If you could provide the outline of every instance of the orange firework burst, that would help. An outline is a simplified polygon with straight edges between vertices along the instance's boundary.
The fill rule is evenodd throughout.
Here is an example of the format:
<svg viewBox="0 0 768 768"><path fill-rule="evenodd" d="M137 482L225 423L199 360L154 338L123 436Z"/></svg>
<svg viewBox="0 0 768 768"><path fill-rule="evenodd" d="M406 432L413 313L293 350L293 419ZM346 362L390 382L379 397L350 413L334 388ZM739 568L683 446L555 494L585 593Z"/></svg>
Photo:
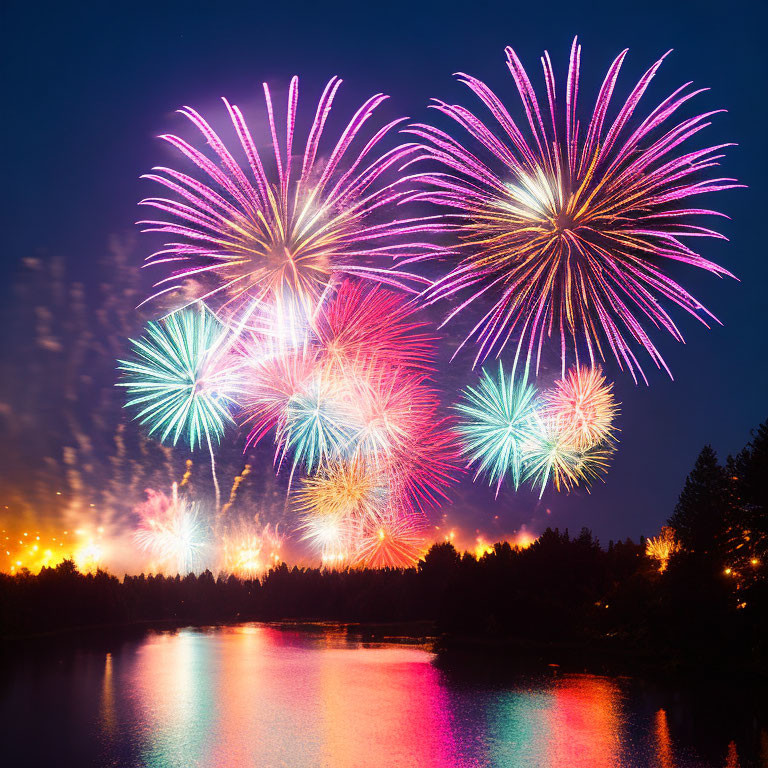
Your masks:
<svg viewBox="0 0 768 768"><path fill-rule="evenodd" d="M612 440L615 432L613 423L618 411L618 406L612 392L613 384L607 382L599 367L584 367L576 366L568 371L567 375L542 395L542 404L545 410L557 420L563 430L571 434L575 445L580 450L587 450L598 444Z"/></svg>
<svg viewBox="0 0 768 768"><path fill-rule="evenodd" d="M667 526L662 527L659 537L649 538L646 542L646 555L651 558L657 561L659 572L664 572L672 555L680 549L680 546L676 539L674 529Z"/></svg>
<svg viewBox="0 0 768 768"><path fill-rule="evenodd" d="M389 491L385 477L363 461L354 460L347 462L339 461L324 467L315 475L304 479L296 498L296 508L307 520L321 515L325 517L363 519L368 516L376 518L388 502Z"/></svg>
<svg viewBox="0 0 768 768"><path fill-rule="evenodd" d="M241 523L240 525L221 536L221 571L246 579L254 579L262 575L270 568L278 564L281 560L280 551L283 539L276 528L267 525L262 528L252 524Z"/></svg>
<svg viewBox="0 0 768 768"><path fill-rule="evenodd" d="M423 530L413 516L402 516L386 512L382 517L365 521L357 538L354 565L369 568L410 568L418 562L424 542Z"/></svg>

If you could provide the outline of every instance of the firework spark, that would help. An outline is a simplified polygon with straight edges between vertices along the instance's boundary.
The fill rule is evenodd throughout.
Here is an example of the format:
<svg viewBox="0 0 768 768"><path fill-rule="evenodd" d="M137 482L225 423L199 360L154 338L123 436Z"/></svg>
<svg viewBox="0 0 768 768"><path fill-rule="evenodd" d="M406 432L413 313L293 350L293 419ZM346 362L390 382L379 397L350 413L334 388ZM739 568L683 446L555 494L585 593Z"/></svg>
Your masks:
<svg viewBox="0 0 768 768"><path fill-rule="evenodd" d="M323 567L336 569L348 567L355 547L353 530L355 526L349 518L338 514L326 512L320 512L306 517L301 527L304 540L309 541L314 548L319 551Z"/></svg>
<svg viewBox="0 0 768 768"><path fill-rule="evenodd" d="M354 560L354 566L369 568L405 568L412 567L418 562L424 543L424 532L415 516L405 516L389 512L377 520L366 520L362 526L356 541Z"/></svg>
<svg viewBox="0 0 768 768"><path fill-rule="evenodd" d="M646 542L646 555L658 562L658 572L664 572L672 555L680 549L680 546L676 539L675 532L671 527L663 526L659 536L654 538L649 538Z"/></svg>
<svg viewBox="0 0 768 768"><path fill-rule="evenodd" d="M500 362L498 375L495 379L483 368L478 387L469 386L463 392L463 399L454 408L460 415L456 430L462 442L462 453L468 457L468 466L477 465L475 478L482 474L487 474L491 483L496 485L497 495L505 475L510 474L516 489L520 484L525 446L532 438L536 390L534 386L525 382L516 382L513 376L506 377Z"/></svg>
<svg viewBox="0 0 768 768"><path fill-rule="evenodd" d="M323 515L341 518L352 518L360 520L367 518L378 519L389 502L389 489L385 477L366 463L361 461L340 461L324 467L315 475L304 479L296 497L296 509L307 519Z"/></svg>
<svg viewBox="0 0 768 768"><path fill-rule="evenodd" d="M304 479L295 499L295 505L300 517L303 536L320 553L324 567L344 567L354 562L360 532L363 528L380 520L390 501L390 490L386 483L386 477L364 462L363 461L336 462L321 469L317 475Z"/></svg>
<svg viewBox="0 0 768 768"><path fill-rule="evenodd" d="M439 402L435 391L425 383L425 377L402 370L383 369L375 370L360 368L350 383L352 402L355 408L358 428L353 441L355 455L372 461L379 466L384 466L404 451L415 450L435 420Z"/></svg>
<svg viewBox="0 0 768 768"><path fill-rule="evenodd" d="M594 444L588 448L576 448L576 459L574 471L579 483L587 488L596 480L604 481L614 454L615 445L612 441Z"/></svg>
<svg viewBox="0 0 768 768"><path fill-rule="evenodd" d="M286 407L284 420L278 431L278 444L286 451L292 451L294 458L293 465L302 464L309 472L321 465L348 453L355 430L355 415L348 398L344 383L321 374L315 376L298 392L289 399Z"/></svg>
<svg viewBox="0 0 768 768"><path fill-rule="evenodd" d="M540 498L550 480L557 491L563 490L567 491L578 484L580 463L583 457L574 445L570 434L562 430L556 419L536 413L533 422L533 430L525 445L524 461L527 478L531 480L534 487L540 486Z"/></svg>
<svg viewBox="0 0 768 768"><path fill-rule="evenodd" d="M563 430L572 434L575 445L581 450L587 450L599 444L612 440L615 430L613 422L618 411L618 407L612 392L612 384L607 383L600 368L575 367L570 369L564 378L556 382L553 388L543 393L541 400L544 409L556 419Z"/></svg>
<svg viewBox="0 0 768 768"><path fill-rule="evenodd" d="M701 173L716 166L725 143L695 151L680 151L679 146L709 124L712 111L672 124L671 118L697 91L686 85L673 92L635 128L628 126L641 98L665 57L655 63L638 82L612 123L605 120L626 50L611 65L589 119L576 117L581 48L574 39L565 93L565 109L556 95L555 78L548 53L542 58L548 99L543 109L514 50L506 48L507 63L522 100L532 140L526 137L497 96L482 82L464 73L458 76L492 113L495 125L486 125L466 108L437 101L434 107L463 127L481 152L477 155L440 129L420 123L407 129L426 143L420 158L438 162L443 168L414 176L429 188L414 193L414 198L452 208L454 220L446 228L458 232L461 262L426 292L429 302L464 294L445 322L484 295L493 304L464 341L475 338L479 346L476 363L494 351L498 354L515 333L518 357L523 351L527 369L534 356L537 371L543 345L553 333L559 336L563 375L569 346L579 362L579 347L584 348L592 365L608 351L635 376L643 371L632 347L636 344L647 352L655 364L669 370L646 330L645 324L665 329L681 342L683 337L659 299L678 305L706 325L712 314L662 270L666 261L683 262L725 277L731 273L695 252L683 241L699 237L723 238L718 232L690 222L692 217L719 213L690 206L692 196L740 186L731 178L706 178Z"/></svg>
<svg viewBox="0 0 768 768"><path fill-rule="evenodd" d="M257 579L281 561L281 550L283 539L277 529L269 525L259 527L253 524L242 523L232 527L221 535L220 546L220 572L232 574L245 579Z"/></svg>
<svg viewBox="0 0 768 768"><path fill-rule="evenodd" d="M139 408L135 417L140 423L150 425L149 434L159 433L161 443L170 438L174 445L186 431L191 451L200 446L204 438L210 455L217 510L220 502L220 491L216 473L213 444L220 441L227 423L234 423L229 411L235 404L234 396L238 391L233 371L228 363L232 336L205 305L201 304L196 308L181 310L155 323L148 323L146 337L131 341L137 358L118 362L124 379L116 385L125 388L128 397L126 408Z"/></svg>
<svg viewBox="0 0 768 768"><path fill-rule="evenodd" d="M424 332L427 323L416 321L413 317L414 307L401 295L380 286L371 286L345 279L331 298L326 301L317 316L314 326L323 361L339 369L367 367L374 363L378 367L432 371L436 354L435 339Z"/></svg>
<svg viewBox="0 0 768 768"><path fill-rule="evenodd" d="M269 431L277 428L284 419L289 404L302 393L316 375L316 364L314 355L303 349L283 355L267 355L263 356L251 349L244 352L249 358L243 369L246 382L245 392L242 398L242 409L243 423L251 428L247 438L247 445L257 444ZM258 341L254 346L258 349Z"/></svg>
<svg viewBox="0 0 768 768"><path fill-rule="evenodd" d="M209 545L209 535L208 528L197 506L178 496L175 483L172 496L170 500L162 493L147 489L147 500L135 510L139 517L139 524L134 534L134 539L139 546L156 558L159 565L175 568L176 573L183 575L199 569Z"/></svg>
<svg viewBox="0 0 768 768"><path fill-rule="evenodd" d="M192 290L196 299L217 298L221 310L247 313L252 302L296 300L312 318L325 293L337 278L347 275L369 278L413 291L413 284L429 282L410 273L379 266L375 262L388 258L410 259L430 248L409 238L426 227L417 221L391 219L389 212L408 195L397 183L382 184L383 178L415 153L415 146L407 143L380 154L381 143L402 121L397 119L383 126L360 149L352 150L362 129L386 97L381 93L370 98L358 109L333 149L324 155L319 150L324 128L341 80L335 77L325 86L302 156L296 157L294 132L298 102L298 78L292 78L289 89L285 132L281 148L269 87L263 84L273 152L272 162L264 164L240 108L223 100L247 162L242 166L202 116L188 106L179 111L200 131L215 160L177 136L161 136L197 167L203 181L175 169L159 168L145 177L169 189L176 199L148 198L141 203L161 211L162 219L142 222L150 232L160 232L175 238L146 260L148 264L171 264L179 268L158 283L156 296L179 288L193 279L200 285Z"/></svg>
<svg viewBox="0 0 768 768"><path fill-rule="evenodd" d="M182 434L187 433L190 449L198 448L204 439L210 447L211 441L220 442L227 422L233 423L229 408L234 404L229 370L222 366L222 353L226 351L227 330L205 306L177 312L156 323L150 322L147 327L147 336L137 340L130 340L136 355L136 359L120 361L119 370L123 371L123 380L116 385L125 388L128 396L126 407L139 409L135 417L140 423L150 425L149 434L160 433L161 443L170 438L175 445Z"/></svg>

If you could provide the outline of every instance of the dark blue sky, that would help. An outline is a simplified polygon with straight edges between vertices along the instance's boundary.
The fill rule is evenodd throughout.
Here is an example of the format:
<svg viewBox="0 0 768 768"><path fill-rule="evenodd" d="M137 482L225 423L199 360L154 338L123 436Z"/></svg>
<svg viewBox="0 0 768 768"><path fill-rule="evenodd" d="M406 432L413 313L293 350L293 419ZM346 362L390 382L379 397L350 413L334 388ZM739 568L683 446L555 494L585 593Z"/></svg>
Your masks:
<svg viewBox="0 0 768 768"><path fill-rule="evenodd" d="M703 242L703 254L733 271L742 281L722 281L691 269L675 273L726 325L709 332L693 320L677 314L688 343L684 346L661 340L676 381L653 372L650 387L636 386L613 365L607 366L622 404L620 449L606 485L568 499L548 494L538 511L531 498L505 493L491 514L491 491L464 488L451 515L492 532L489 518L498 512L507 531L532 520L576 528L589 524L602 539L654 533L671 511L684 478L701 446L709 440L721 455L736 451L748 440L749 430L768 416L765 290L768 283L766 161L766 12L759 2L531 3L500 2L444 3L305 3L219 2L39 4L10 0L2 12L3 157L4 179L2 277L7 286L20 257L41 253L66 255L76 274L86 276L96 256L104 252L109 234L134 230L136 203L147 190L137 177L165 157L154 135L182 125L172 111L184 103L217 114L222 94L245 107L259 99L263 79L280 89L294 73L300 75L305 109L333 73L345 78L342 110L350 110L371 93L382 91L393 95L392 112L423 118L428 97L438 96L471 104L471 96L450 78L453 71L468 71L492 85L514 111L517 99L503 60L503 46L513 45L539 87L538 55L548 49L562 78L571 39L577 33L583 45L582 96L589 105L612 58L624 47L630 48L617 95L625 95L638 76L668 48L676 49L661 69L646 106L688 80L712 90L696 99L698 111L726 107L699 141L739 143L727 154L723 175L736 176L750 188L711 196L708 202L732 217L722 227L730 242ZM470 376L468 358L455 362L449 380Z"/></svg>

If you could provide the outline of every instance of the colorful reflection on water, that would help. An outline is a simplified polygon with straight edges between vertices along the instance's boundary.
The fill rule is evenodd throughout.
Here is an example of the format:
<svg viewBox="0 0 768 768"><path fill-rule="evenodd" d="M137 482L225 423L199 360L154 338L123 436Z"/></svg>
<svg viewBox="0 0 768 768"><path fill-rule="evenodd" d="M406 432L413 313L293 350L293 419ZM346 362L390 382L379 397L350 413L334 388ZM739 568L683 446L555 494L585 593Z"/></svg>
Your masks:
<svg viewBox="0 0 768 768"><path fill-rule="evenodd" d="M618 768L768 765L766 731L755 731L754 746L745 748L726 734L719 744L701 739L683 714L669 712L633 689L628 681L588 675L551 675L509 685L443 670L427 648L413 645L363 644L337 626L301 630L256 624L213 629L154 633L106 652L77 651L37 664L28 659L15 666L0 687L0 715L4 724L16 724L3 749L13 765L100 766L162 768L314 767L349 768L413 766L438 768L480 766L550 768Z"/></svg>

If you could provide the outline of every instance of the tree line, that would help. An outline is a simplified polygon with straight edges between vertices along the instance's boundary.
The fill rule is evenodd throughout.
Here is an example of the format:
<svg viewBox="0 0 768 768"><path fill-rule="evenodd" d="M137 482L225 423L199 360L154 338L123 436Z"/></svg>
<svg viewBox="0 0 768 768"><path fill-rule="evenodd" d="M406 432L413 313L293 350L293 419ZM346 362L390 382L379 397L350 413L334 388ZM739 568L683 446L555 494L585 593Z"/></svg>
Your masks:
<svg viewBox="0 0 768 768"><path fill-rule="evenodd" d="M665 563L653 555L645 540L610 542L605 549L587 528L575 535L549 528L525 550L503 542L478 559L470 553L461 554L449 543L434 544L418 566L410 569L340 570L276 566L261 579L248 580L205 573L180 576L147 575L116 577L105 572L80 574L71 560L33 574L0 575L0 634L20 636L75 627L161 621L208 623L254 620L328 620L381 623L430 620L446 649L493 649L540 658L588 658L661 668L718 668L768 674L768 421L755 430L751 441L740 453L721 464L710 445L701 450L668 523L674 534L674 547Z"/></svg>

